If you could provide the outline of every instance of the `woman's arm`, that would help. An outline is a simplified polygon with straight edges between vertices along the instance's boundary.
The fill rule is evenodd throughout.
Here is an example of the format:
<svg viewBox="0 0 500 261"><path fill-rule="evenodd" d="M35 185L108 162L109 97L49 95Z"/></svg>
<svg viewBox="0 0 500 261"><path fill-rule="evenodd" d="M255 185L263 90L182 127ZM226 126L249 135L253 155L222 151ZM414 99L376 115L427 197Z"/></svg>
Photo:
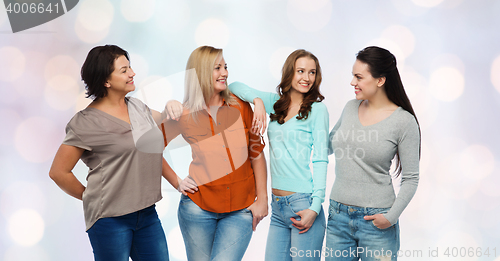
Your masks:
<svg viewBox="0 0 500 261"><path fill-rule="evenodd" d="M253 116L252 127L252 132L264 134L267 125L267 119L266 114L274 112L274 103L279 99L279 95L275 93L271 93L259 91L252 88L247 85L240 82L235 82L231 84L230 83L229 88L231 92L244 101L253 103L255 111Z"/></svg>
<svg viewBox="0 0 500 261"><path fill-rule="evenodd" d="M255 231L256 227L261 220L268 215L268 207L267 184L267 169L265 157L262 151L259 156L255 158L251 161L255 177L256 189L257 198L255 202L247 208L252 212L253 218L253 230Z"/></svg>
<svg viewBox="0 0 500 261"><path fill-rule="evenodd" d="M170 166L167 161L163 158L162 161L162 176L176 189L178 189L180 182L179 180L181 180Z"/></svg>
<svg viewBox="0 0 500 261"><path fill-rule="evenodd" d="M323 103L319 102L313 104L313 108L309 117L311 117L313 145L313 153L312 157L313 169L313 183L312 202L310 208L295 213L300 216L302 220L298 221L294 218L291 219L294 224L292 225L301 230L299 233L303 233L307 232L314 222L316 217L320 213L325 196L327 167L328 161L328 139L329 117L326 106Z"/></svg>
<svg viewBox="0 0 500 261"><path fill-rule="evenodd" d="M72 170L80 158L84 151L84 149L64 144L62 144L58 150L56 154L51 167L49 173L50 178L65 192L71 196L76 198L82 200L82 196L85 189L83 185L76 177L72 172Z"/></svg>
<svg viewBox="0 0 500 261"><path fill-rule="evenodd" d="M380 229L384 229L394 225L414 195L417 188L419 177L420 142L420 135L418 125L415 119L413 118L406 126L402 128L398 145L398 150L402 171L401 184L399 192L390 210L384 214L377 214L363 217L366 220L372 220L373 224Z"/></svg>
<svg viewBox="0 0 500 261"><path fill-rule="evenodd" d="M180 102L176 100L172 100L168 101L163 112L159 112L155 110L151 109L151 111L153 118L158 126L159 126L164 119L168 119L179 120L179 119L182 114L184 108Z"/></svg>
<svg viewBox="0 0 500 261"><path fill-rule="evenodd" d="M389 221L391 225L394 225L403 211L409 203L414 195L417 189L419 178L420 145L420 134L417 122L413 117L408 124L401 129L401 134L398 149L402 169L401 176L401 184L399 192L391 208L388 213L384 214L384 217Z"/></svg>
<svg viewBox="0 0 500 261"><path fill-rule="evenodd" d="M162 176L177 190L186 196L188 191L190 193L194 193L199 190L196 183L189 175L183 180L179 177L177 175L164 158L163 157L162 166ZM170 142L176 137L180 134L181 130L180 122L174 120L170 120L164 119L163 123L159 126L162 132L163 136L164 147L167 147Z"/></svg>
<svg viewBox="0 0 500 261"><path fill-rule="evenodd" d="M334 153L333 143L334 136L337 131L340 127L342 122L342 119L343 113L335 125L332 129L329 134L328 143L328 155L330 155Z"/></svg>
<svg viewBox="0 0 500 261"><path fill-rule="evenodd" d="M312 203L310 209L319 214L323 202L325 197L328 156L328 143L329 115L325 103L317 102L314 108L311 112L314 120L312 123L313 151L312 159L313 167L313 184Z"/></svg>
<svg viewBox="0 0 500 261"><path fill-rule="evenodd" d="M262 101L264 106L267 113L272 113L274 110L273 106L275 102L279 99L279 95L275 93L265 92L254 89L243 83L239 82L235 82L228 85L231 92L244 101L248 102L253 103L256 98L260 98Z"/></svg>
<svg viewBox="0 0 500 261"><path fill-rule="evenodd" d="M342 119L343 119L346 108L351 101L344 106L341 115L339 119L335 125L332 129L329 134L328 149L328 154L330 155L334 153L333 143L332 145L333 138L337 131L340 127L342 123Z"/></svg>
<svg viewBox="0 0 500 261"><path fill-rule="evenodd" d="M259 98L255 98L253 102L255 106L254 107L254 114L252 124L252 132L256 133L260 133L262 135L264 134L265 130L267 127L267 120L265 108L263 101Z"/></svg>
<svg viewBox="0 0 500 261"><path fill-rule="evenodd" d="M291 218L293 226L301 230L299 233L306 233L314 223L314 221L321 211L321 205L325 199L326 180L326 176L328 161L328 136L329 120L328 111L325 105L321 102L313 103L313 108L309 117L311 117L311 124L313 143L313 153L312 157L313 169L313 187L311 207L295 213L301 217L299 222L295 218Z"/></svg>
<svg viewBox="0 0 500 261"><path fill-rule="evenodd" d="M186 191L191 193L195 193L198 189L197 184L188 176L183 180L179 177L177 175L174 170L170 167L166 160L163 157L162 166L162 175L174 188L180 192L185 195L187 195Z"/></svg>
<svg viewBox="0 0 500 261"><path fill-rule="evenodd" d="M250 127L252 124L253 112L251 107L247 102L237 99L240 105L239 108L245 129L249 130L248 133L248 156L251 161L252 169L254 173L257 198L255 202L247 208L252 212L253 218L253 230L255 230L257 225L268 213L267 181L267 166L263 151L265 145L263 143L260 134L250 131Z"/></svg>

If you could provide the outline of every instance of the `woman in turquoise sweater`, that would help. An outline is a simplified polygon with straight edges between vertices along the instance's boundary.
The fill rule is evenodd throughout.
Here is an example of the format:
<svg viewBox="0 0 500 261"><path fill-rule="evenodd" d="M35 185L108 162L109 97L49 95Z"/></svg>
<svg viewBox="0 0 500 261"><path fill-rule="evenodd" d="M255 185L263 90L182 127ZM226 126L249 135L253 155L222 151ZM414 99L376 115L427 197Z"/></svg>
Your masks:
<svg viewBox="0 0 500 261"><path fill-rule="evenodd" d="M272 182L272 214L266 249L266 260L320 260L326 223L322 205L325 196L326 178L328 159L328 138L329 118L326 106L321 102L324 98L318 90L322 79L320 66L317 58L310 52L303 50L295 50L287 59L283 67L281 83L277 87L278 94L263 92L253 89L240 82L232 83L228 88L242 100L255 103L255 111L254 124L260 127L264 126L265 114L258 112L265 110L270 116L268 135L270 143L270 163ZM312 160L313 166L312 172L309 166Z"/></svg>

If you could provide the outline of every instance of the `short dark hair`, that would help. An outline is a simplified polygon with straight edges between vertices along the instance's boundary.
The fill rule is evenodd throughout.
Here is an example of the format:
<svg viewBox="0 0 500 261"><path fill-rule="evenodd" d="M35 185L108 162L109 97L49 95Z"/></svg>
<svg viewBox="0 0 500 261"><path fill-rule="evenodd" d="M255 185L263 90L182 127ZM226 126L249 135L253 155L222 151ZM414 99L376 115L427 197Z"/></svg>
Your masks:
<svg viewBox="0 0 500 261"><path fill-rule="evenodd" d="M81 69L81 77L85 85L87 98L91 97L92 99L96 100L106 96L107 94L107 88L104 86L109 77L114 70L114 61L119 57L123 55L130 61L128 52L115 45L107 45L103 46L97 46L90 50Z"/></svg>

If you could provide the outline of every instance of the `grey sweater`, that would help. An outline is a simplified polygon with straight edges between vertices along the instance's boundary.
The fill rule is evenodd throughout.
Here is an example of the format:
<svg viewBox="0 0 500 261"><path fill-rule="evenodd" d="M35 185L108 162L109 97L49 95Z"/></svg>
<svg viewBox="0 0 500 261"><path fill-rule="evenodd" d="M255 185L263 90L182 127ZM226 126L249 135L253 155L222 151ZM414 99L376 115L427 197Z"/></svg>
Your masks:
<svg viewBox="0 0 500 261"><path fill-rule="evenodd" d="M336 163L335 168L336 177L331 192L330 199L348 205L377 208L391 208L384 215L391 224L395 224L402 212L406 207L416 191L419 178L419 158L420 136L417 123L415 117L399 106L388 118L368 126L364 126L359 122L358 110L361 100L351 100L346 105L339 120L330 133L329 154L335 154ZM392 180L389 172L392 160L398 151L402 167L401 178L401 186L398 194L396 197L392 184Z"/></svg>

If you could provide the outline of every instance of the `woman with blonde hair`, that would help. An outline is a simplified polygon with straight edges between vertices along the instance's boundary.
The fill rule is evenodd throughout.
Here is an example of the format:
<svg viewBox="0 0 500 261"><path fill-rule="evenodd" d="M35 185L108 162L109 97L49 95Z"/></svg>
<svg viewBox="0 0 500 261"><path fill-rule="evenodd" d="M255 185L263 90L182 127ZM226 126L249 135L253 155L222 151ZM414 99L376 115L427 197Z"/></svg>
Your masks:
<svg viewBox="0 0 500 261"><path fill-rule="evenodd" d="M227 88L228 71L221 49L208 46L201 46L193 51L189 58L186 68L185 95L183 105L178 112L183 111L177 120L169 120L162 123L165 147L179 134L191 145L193 159L189 168L189 174L183 181L174 173L167 178L172 185L182 193L178 211L178 218L186 249L188 260L241 260L245 252L258 222L267 215L267 174L265 156L261 153L264 147L260 137L250 131L253 117L253 112L249 104L242 101L232 95Z"/></svg>
<svg viewBox="0 0 500 261"><path fill-rule="evenodd" d="M266 249L266 260L320 260L325 229L325 219L322 205L325 196L326 178L328 158L327 154L329 119L327 108L321 101L324 99L319 90L322 79L321 70L318 59L310 52L299 49L290 54L283 65L281 82L277 87L277 94L257 91L241 83L232 83L229 87L234 94L246 101L252 101L255 105L255 123L259 129L265 126L265 112L269 113L271 120L268 131L270 146L272 193L272 214ZM312 161L312 172L309 166Z"/></svg>

